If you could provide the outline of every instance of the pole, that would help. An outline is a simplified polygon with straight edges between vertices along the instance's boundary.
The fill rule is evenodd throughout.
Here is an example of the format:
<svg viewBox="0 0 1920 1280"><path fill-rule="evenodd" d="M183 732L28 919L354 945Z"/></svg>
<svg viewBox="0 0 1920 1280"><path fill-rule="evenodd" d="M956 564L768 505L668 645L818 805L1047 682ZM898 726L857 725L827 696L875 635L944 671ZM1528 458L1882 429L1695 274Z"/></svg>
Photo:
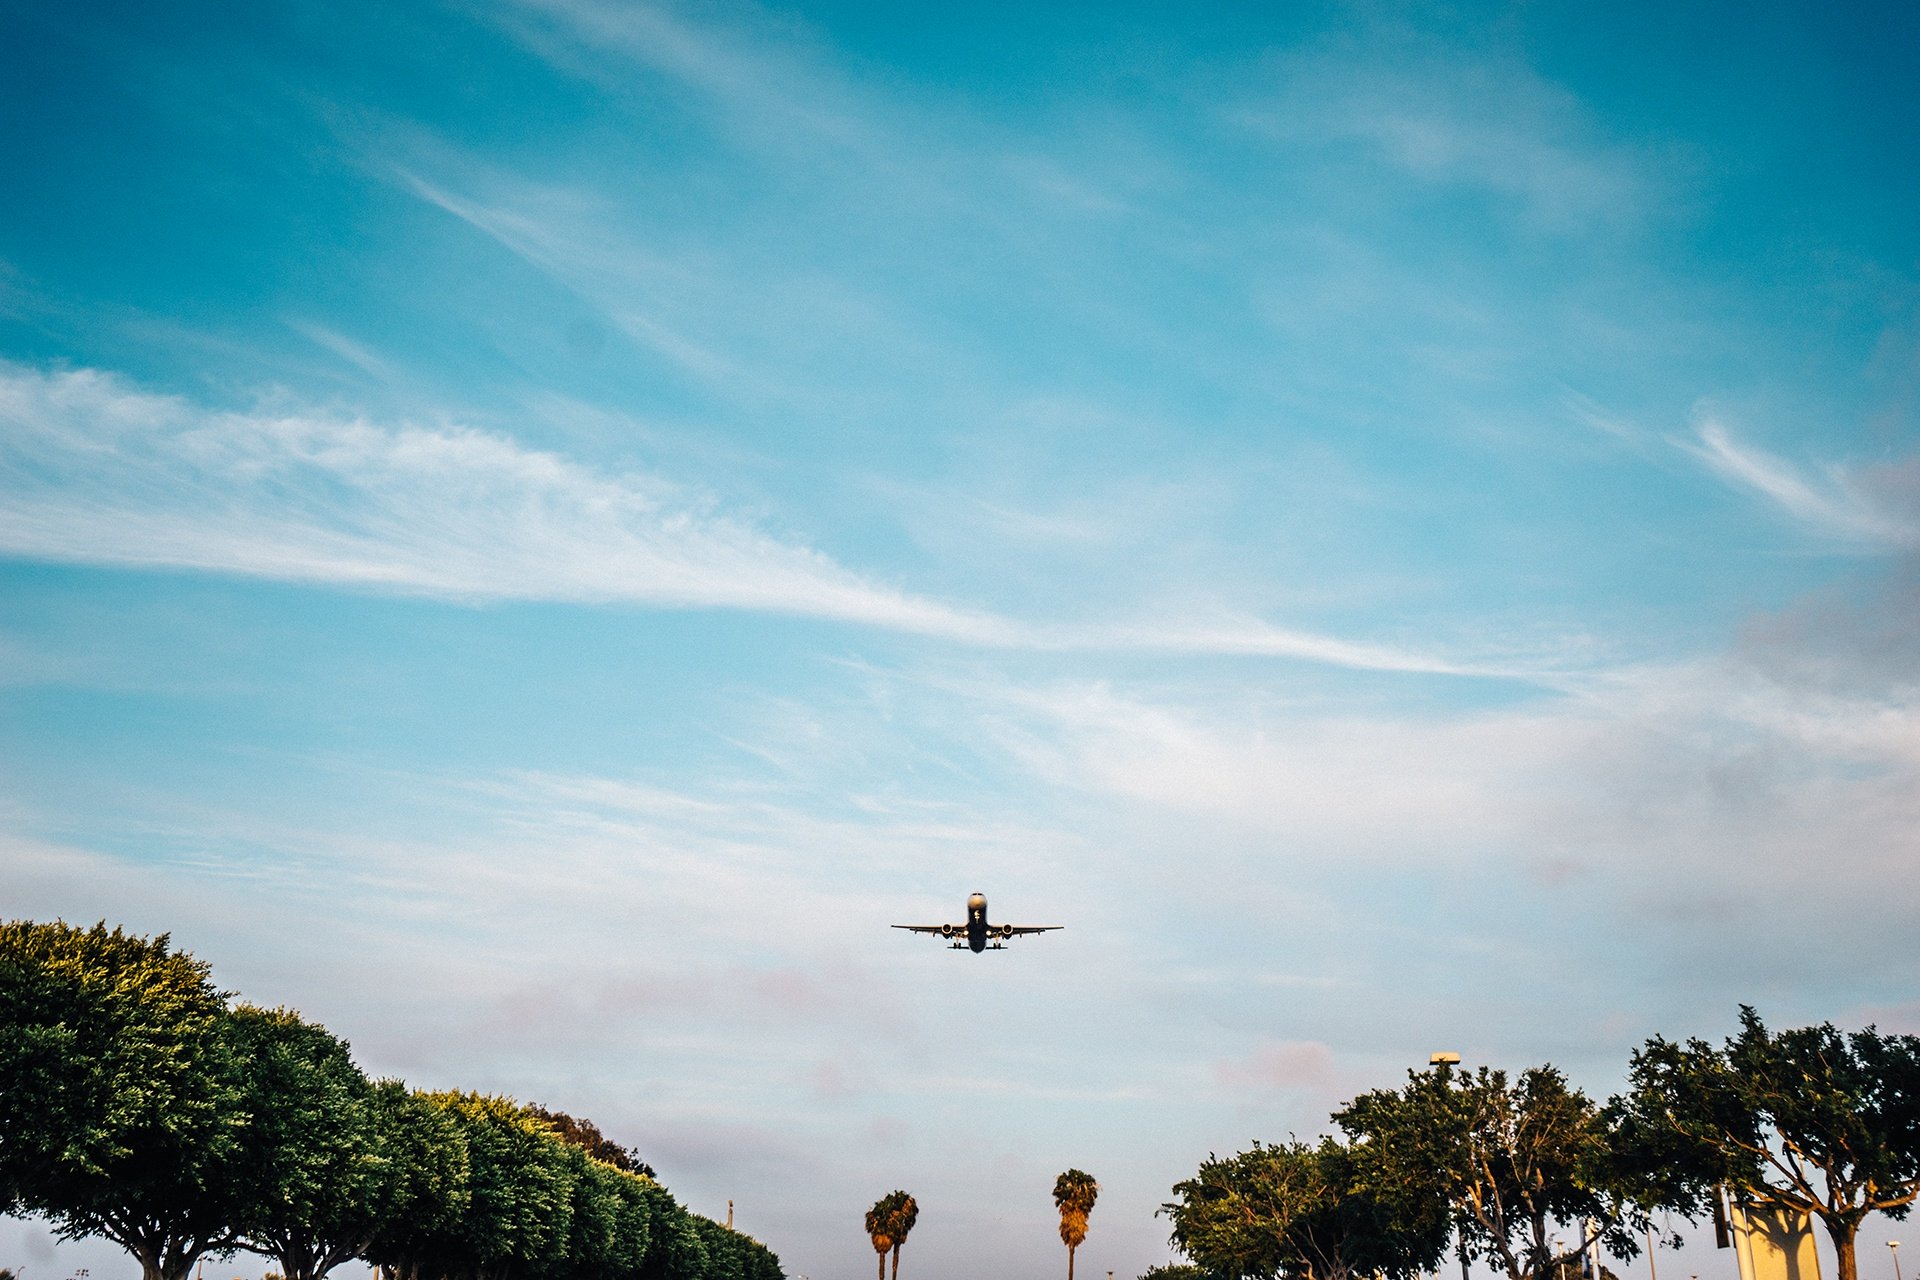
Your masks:
<svg viewBox="0 0 1920 1280"><path fill-rule="evenodd" d="M1655 1259L1655 1245L1650 1224L1645 1229L1648 1251L1649 1273L1649 1280L1657 1280L1657 1265Z"/></svg>
<svg viewBox="0 0 1920 1280"><path fill-rule="evenodd" d="M1898 1260L1898 1249L1900 1241L1888 1241L1888 1246L1891 1253L1897 1280L1902 1280L1900 1266Z"/></svg>

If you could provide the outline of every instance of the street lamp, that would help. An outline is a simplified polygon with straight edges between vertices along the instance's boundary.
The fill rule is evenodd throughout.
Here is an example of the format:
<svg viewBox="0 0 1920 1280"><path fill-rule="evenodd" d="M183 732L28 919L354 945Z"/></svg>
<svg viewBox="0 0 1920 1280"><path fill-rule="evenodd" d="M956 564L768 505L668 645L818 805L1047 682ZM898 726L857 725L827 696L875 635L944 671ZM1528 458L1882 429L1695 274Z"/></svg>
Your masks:
<svg viewBox="0 0 1920 1280"><path fill-rule="evenodd" d="M1441 1069L1444 1078L1450 1078L1447 1068L1459 1065L1463 1059L1458 1052L1446 1051L1435 1051L1430 1053L1429 1066ZM1457 1224L1458 1236L1457 1250L1462 1280L1469 1280L1468 1261L1464 1221Z"/></svg>
<svg viewBox="0 0 1920 1280"><path fill-rule="evenodd" d="M1900 1267L1898 1261L1898 1253L1899 1241L1895 1240L1889 1240L1887 1245L1892 1255L1893 1263L1896 1274L1896 1280L1901 1280Z"/></svg>

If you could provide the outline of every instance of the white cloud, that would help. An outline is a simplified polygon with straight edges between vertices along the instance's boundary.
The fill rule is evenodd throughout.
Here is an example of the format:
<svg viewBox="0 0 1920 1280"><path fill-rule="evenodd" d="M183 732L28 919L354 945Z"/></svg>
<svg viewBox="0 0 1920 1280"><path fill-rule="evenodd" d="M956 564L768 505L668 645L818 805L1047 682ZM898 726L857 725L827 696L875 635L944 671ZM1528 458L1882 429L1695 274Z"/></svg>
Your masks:
<svg viewBox="0 0 1920 1280"><path fill-rule="evenodd" d="M977 691L1003 700L1002 743L1037 775L1184 826L1216 831L1221 846L1284 846L1286 863L1310 882L1333 869L1512 866L1553 885L1577 886L1584 868L1614 877L1616 891L1653 882L1720 884L1741 895L1800 894L1809 913L1851 910L1858 878L1886 875L1912 857L1920 806L1920 685L1913 678L1847 694L1771 674L1738 657L1619 672L1577 690L1498 709L1392 715L1320 712L1246 697L1234 705L1128 693L1101 683Z"/></svg>
<svg viewBox="0 0 1920 1280"><path fill-rule="evenodd" d="M1235 114L1240 123L1292 144L1355 143L1402 174L1424 183L1480 187L1510 201L1535 228L1574 234L1634 220L1648 204L1648 179L1633 152L1604 138L1595 118L1574 95L1520 64L1472 61L1451 50L1443 57L1390 57L1382 49L1336 50L1289 55L1271 64L1266 94Z"/></svg>
<svg viewBox="0 0 1920 1280"><path fill-rule="evenodd" d="M459 600L534 600L756 610L829 619L988 647L1256 655L1291 658L1362 669L1444 674L1523 674L1520 666L1474 662L1232 618L1215 623L1044 624L1023 622L910 594L868 580L818 551L774 537L718 511L714 502L643 473L598 473L557 454L528 449L507 437L456 425L386 425L286 404L244 412L216 410L140 389L111 374L92 370L48 372L0 364L0 553L50 561L196 570L404 592Z"/></svg>
<svg viewBox="0 0 1920 1280"><path fill-rule="evenodd" d="M1693 454L1730 485L1761 496L1811 530L1831 538L1885 548L1909 548L1920 544L1920 526L1890 511L1857 484L1845 468L1831 464L1813 475L1780 457L1740 441L1721 423L1710 418L1697 427L1697 443L1680 441L1680 447Z"/></svg>
<svg viewBox="0 0 1920 1280"><path fill-rule="evenodd" d="M730 29L712 20L700 26L685 20L669 6L643 3L603 3L598 0L522 0L495 10L495 17L534 51L564 69L592 77L613 92L631 92L635 65L672 78L710 97L738 127L779 145L791 145L796 136L857 148L869 141L869 124L820 58L805 59L790 52L804 34L797 26L751 8L735 9ZM777 27L783 49L766 47L766 30ZM600 62L608 54L615 65Z"/></svg>
<svg viewBox="0 0 1920 1280"><path fill-rule="evenodd" d="M112 375L86 370L48 374L14 367L0 370L0 420L7 427L1 462L0 549L18 557L149 567L173 567L390 589L458 599L534 599L757 609L845 620L984 643L1004 642L1005 623L870 584L818 552L770 537L647 475L603 475L501 436L456 426L387 426L295 408L226 413L139 390Z"/></svg>

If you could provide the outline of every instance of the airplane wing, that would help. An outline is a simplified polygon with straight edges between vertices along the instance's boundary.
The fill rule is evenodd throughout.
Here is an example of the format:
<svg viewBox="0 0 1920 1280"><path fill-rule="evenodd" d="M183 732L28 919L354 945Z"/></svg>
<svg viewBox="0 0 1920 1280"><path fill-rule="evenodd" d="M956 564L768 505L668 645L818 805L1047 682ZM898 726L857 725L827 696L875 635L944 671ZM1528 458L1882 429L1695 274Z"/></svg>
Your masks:
<svg viewBox="0 0 1920 1280"><path fill-rule="evenodd" d="M893 925L889 927L921 933L942 934L947 936L964 935L967 928L963 925L956 926L946 925Z"/></svg>
<svg viewBox="0 0 1920 1280"><path fill-rule="evenodd" d="M1027 934L1034 934L1061 929L1065 926L994 926L994 931L998 932L1005 936L1015 936Z"/></svg>

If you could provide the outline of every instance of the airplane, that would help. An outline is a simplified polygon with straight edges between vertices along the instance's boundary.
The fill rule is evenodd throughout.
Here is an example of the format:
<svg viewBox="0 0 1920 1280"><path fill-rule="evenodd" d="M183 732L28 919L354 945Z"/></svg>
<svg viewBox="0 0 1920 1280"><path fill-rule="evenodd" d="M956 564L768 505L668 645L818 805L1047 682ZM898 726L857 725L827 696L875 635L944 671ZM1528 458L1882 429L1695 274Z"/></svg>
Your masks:
<svg viewBox="0 0 1920 1280"><path fill-rule="evenodd" d="M977 954L988 949L1004 949L1005 941L1019 935L1040 933L1063 928L1063 926L1021 926L989 924L987 918L987 901L983 893L975 892L967 899L967 917L965 923L932 925L894 925L890 927L919 933L934 934L951 941L952 949L970 949Z"/></svg>

